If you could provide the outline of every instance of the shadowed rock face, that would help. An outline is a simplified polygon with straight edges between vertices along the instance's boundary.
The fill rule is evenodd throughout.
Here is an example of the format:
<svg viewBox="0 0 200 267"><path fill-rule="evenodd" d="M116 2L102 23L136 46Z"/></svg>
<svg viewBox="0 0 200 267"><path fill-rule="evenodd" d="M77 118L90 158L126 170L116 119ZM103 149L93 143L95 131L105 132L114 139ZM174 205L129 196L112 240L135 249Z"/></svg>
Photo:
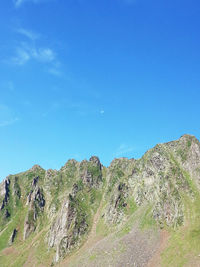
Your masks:
<svg viewBox="0 0 200 267"><path fill-rule="evenodd" d="M104 167L97 156L93 156L88 160L84 160L80 163L74 160L69 160L59 171L53 170L43 170L40 166L36 165L28 171L14 176L9 176L0 186L0 226L4 229L9 221L15 220L18 213L23 213L23 238L28 239L31 235L45 230L45 242L47 251L52 248L55 252L53 260L57 262L66 256L71 250L80 246L87 237L91 229L95 214L103 202L103 207L100 212L101 223L109 227L116 226L120 228L136 210L140 210L145 205L150 207L150 213L157 226L161 228L165 225L172 227L178 227L185 222L185 204L183 200L183 195L191 199L195 199L194 185L200 190L200 143L194 136L184 135L179 140L158 145L146 152L142 158L137 160L124 158L114 159L108 168ZM16 223L7 243L12 244L15 239L22 238L17 230L19 225Z"/></svg>
<svg viewBox="0 0 200 267"><path fill-rule="evenodd" d="M24 240L28 238L31 233L35 231L36 227L36 222L39 215L44 211L45 201L44 196L42 191L44 191L37 185L39 177L37 177L33 179L32 185L32 189L28 195L26 204L29 206L28 213L25 220L24 227Z"/></svg>
<svg viewBox="0 0 200 267"><path fill-rule="evenodd" d="M3 194L4 196L2 204L0 210L3 210L8 203L9 199L10 184L10 180L11 179L7 178L6 179L4 182L4 187Z"/></svg>
<svg viewBox="0 0 200 267"><path fill-rule="evenodd" d="M17 234L17 230L15 229L14 229L10 237L8 245L9 243L10 247L13 243L15 239Z"/></svg>
<svg viewBox="0 0 200 267"><path fill-rule="evenodd" d="M5 208L4 213L4 218L6 219L10 217L10 214L7 208L6 210Z"/></svg>
<svg viewBox="0 0 200 267"><path fill-rule="evenodd" d="M15 197L19 199L20 199L21 195L21 191L18 181L18 177L15 177L14 180L13 191L15 192L13 192Z"/></svg>

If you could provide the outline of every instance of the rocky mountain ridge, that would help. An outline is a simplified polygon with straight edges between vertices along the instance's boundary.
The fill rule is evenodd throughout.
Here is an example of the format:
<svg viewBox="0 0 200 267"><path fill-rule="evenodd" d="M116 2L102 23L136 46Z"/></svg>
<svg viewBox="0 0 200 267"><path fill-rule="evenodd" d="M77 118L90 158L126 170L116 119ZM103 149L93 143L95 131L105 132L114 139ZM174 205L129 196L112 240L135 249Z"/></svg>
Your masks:
<svg viewBox="0 0 200 267"><path fill-rule="evenodd" d="M52 266L60 263L74 253L78 253L90 237L90 233L94 227L95 214L99 214L95 223L96 235L98 239L109 238L110 234L126 231L127 235L137 225L143 228L148 227L156 230L160 233L163 229L182 229L187 223L189 214L188 203L194 206L200 199L200 143L194 136L184 135L179 140L157 145L145 153L143 157L137 160L124 158L114 159L108 168L104 167L96 156L91 157L89 161L85 160L81 162L70 160L59 170L45 170L36 164L30 170L16 175L9 175L0 185L0 266ZM107 266L97 260L87 260L87 266ZM196 208L190 223L195 224L200 212ZM140 262L137 266L146 266L147 262ZM118 266L114 258L111 266ZM20 253L25 250L23 257ZM149 254L147 260L151 259Z"/></svg>

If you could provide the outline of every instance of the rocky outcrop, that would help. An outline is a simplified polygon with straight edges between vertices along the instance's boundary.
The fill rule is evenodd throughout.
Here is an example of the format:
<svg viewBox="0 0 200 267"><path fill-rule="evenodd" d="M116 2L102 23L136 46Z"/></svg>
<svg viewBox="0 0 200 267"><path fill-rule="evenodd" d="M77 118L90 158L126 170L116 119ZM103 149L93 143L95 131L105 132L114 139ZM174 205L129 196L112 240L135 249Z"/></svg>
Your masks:
<svg viewBox="0 0 200 267"><path fill-rule="evenodd" d="M185 135L180 138L181 148L178 149L176 155L179 154L180 158L181 156L181 161L185 170L192 175L200 189L200 144L198 140L193 136L187 135Z"/></svg>
<svg viewBox="0 0 200 267"><path fill-rule="evenodd" d="M102 182L102 165L98 157L92 156L89 161L84 160L79 164L73 160L68 161L66 165L62 168L62 172L68 177L72 177L76 172L77 178L77 182L72 185L71 190L66 201L66 199L62 199L62 205L54 221L51 226L48 236L48 243L49 247L56 247L56 252L55 261L57 261L65 255L74 247L78 245L81 241L83 236L88 232L89 228L89 218L93 211L93 207L95 204L96 199L94 198L96 190L100 190Z"/></svg>
<svg viewBox="0 0 200 267"><path fill-rule="evenodd" d="M117 223L122 222L124 213L124 208L127 207L128 201L129 191L129 187L124 183L120 183L117 188L111 199L110 204L109 206L108 204L108 210L106 215L107 221L114 223Z"/></svg>
<svg viewBox="0 0 200 267"><path fill-rule="evenodd" d="M8 203L10 191L10 179L8 178L6 178L4 182L4 189L3 194L4 196L3 201L1 205L0 210L3 210Z"/></svg>
<svg viewBox="0 0 200 267"><path fill-rule="evenodd" d="M35 177L32 182L32 189L27 198L27 204L29 207L28 213L25 220L24 227L24 239L28 238L31 233L36 230L36 222L39 215L44 211L45 201L43 191L38 185L38 181L39 177Z"/></svg>
<svg viewBox="0 0 200 267"><path fill-rule="evenodd" d="M55 260L56 262L70 251L71 248L78 244L81 238L86 232L88 228L87 216L86 212L79 207L80 203L76 195L79 190L78 185L74 185L73 189L73 193L69 195L68 199L64 201L61 209L56 219L53 223L50 230L48 238L48 243L49 247L56 247L56 253Z"/></svg>
<svg viewBox="0 0 200 267"><path fill-rule="evenodd" d="M200 168L200 145L196 138L187 135L180 138L180 140L165 144L161 144L150 150L140 159L128 164L126 159L117 159L112 162L109 168L109 182L108 191L110 195L108 202L108 206L105 218L109 222L120 222L125 218L124 214L126 211L126 203L128 203L130 198L133 197L135 202L138 207L144 204L148 204L152 206L152 215L161 227L165 224L174 226L181 225L184 220L184 207L181 195L183 193L193 198L193 196L188 179L196 179L198 183L198 175L196 174ZM122 192L119 192L119 188L121 184L128 185L124 186Z"/></svg>
<svg viewBox="0 0 200 267"><path fill-rule="evenodd" d="M43 169L40 165L37 164L33 165L33 167L28 171L31 172L37 173L39 171L43 171Z"/></svg>
<svg viewBox="0 0 200 267"><path fill-rule="evenodd" d="M13 243L15 239L17 234L17 230L15 229L14 229L10 237L8 244L11 246Z"/></svg>
<svg viewBox="0 0 200 267"><path fill-rule="evenodd" d="M28 205L32 208L39 209L39 211L43 211L44 210L45 202L44 196L41 188L37 186L36 186L34 190L30 192L27 198ZM37 215L36 213L35 218Z"/></svg>
<svg viewBox="0 0 200 267"><path fill-rule="evenodd" d="M18 177L15 177L14 179L13 192L15 197L19 199L21 198L21 191L18 181Z"/></svg>
<svg viewBox="0 0 200 267"><path fill-rule="evenodd" d="M64 255L64 253L66 253L69 248L70 244L68 232L70 224L71 224L74 217L75 217L75 212L69 208L69 200L65 200L63 204L60 212L57 217L57 218L53 224L52 224L49 235L48 242L49 247L56 247L56 252L55 261L58 261L60 257Z"/></svg>
<svg viewBox="0 0 200 267"><path fill-rule="evenodd" d="M43 170L40 166L36 165L26 172L15 175L10 175L0 186L0 231L6 231L8 221L24 215L24 207L27 211L24 223L24 231L20 237L21 229L17 234L18 222L14 222L12 236L9 232L10 240L6 240L6 244L12 245L17 235L21 238L27 239L30 235L43 227L43 217L48 227L48 231L45 236L47 247L56 251L55 256L56 263L75 247L79 247L86 238L91 229L94 220L97 226L100 219L104 228L121 229L137 209L138 214L146 209L157 226L161 228L166 225L170 227L178 227L185 222L186 209L185 198L198 203L200 184L200 143L194 136L184 135L179 140L163 144L159 144L145 153L143 157L137 160L124 158L114 159L108 168L103 167L98 157L93 156L88 160L84 160L80 163L75 160L70 160L59 170ZM99 219L95 219L95 214L99 214Z"/></svg>
<svg viewBox="0 0 200 267"><path fill-rule="evenodd" d="M98 157L94 156L92 156L89 161L89 162L85 160L86 161L82 161L80 165L80 169L81 179L82 179L84 184L89 187L98 187L99 185L102 181L102 166Z"/></svg>
<svg viewBox="0 0 200 267"><path fill-rule="evenodd" d="M3 213L3 217L4 219L8 219L10 216L10 211L9 213L8 209L4 209Z"/></svg>

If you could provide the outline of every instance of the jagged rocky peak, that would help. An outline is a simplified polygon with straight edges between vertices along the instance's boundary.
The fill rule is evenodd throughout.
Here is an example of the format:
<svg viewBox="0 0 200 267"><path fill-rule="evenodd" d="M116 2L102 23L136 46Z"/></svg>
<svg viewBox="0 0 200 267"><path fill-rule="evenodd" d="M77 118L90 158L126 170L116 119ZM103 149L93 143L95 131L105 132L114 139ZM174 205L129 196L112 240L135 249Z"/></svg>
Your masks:
<svg viewBox="0 0 200 267"><path fill-rule="evenodd" d="M195 136L187 134L182 135L179 139L178 139L174 141L167 142L162 144L157 144L163 146L166 148L167 147L175 151L176 151L178 147L181 148L186 149L190 148L192 144L197 144L198 146L199 142L198 140Z"/></svg>
<svg viewBox="0 0 200 267"><path fill-rule="evenodd" d="M98 166L101 166L101 163L98 157L96 156L91 156L89 160L91 162L92 162Z"/></svg>
<svg viewBox="0 0 200 267"><path fill-rule="evenodd" d="M181 136L179 140L187 140L185 141L191 140L195 140L196 143L196 141L199 142L197 138L193 135L187 134L185 134Z"/></svg>
<svg viewBox="0 0 200 267"><path fill-rule="evenodd" d="M69 159L66 164L66 165L71 164L69 165L73 164L74 164L74 165L78 163L78 161L74 159Z"/></svg>
<svg viewBox="0 0 200 267"><path fill-rule="evenodd" d="M68 166L75 165L79 162L74 159L69 159L61 169L63 168L67 168Z"/></svg>
<svg viewBox="0 0 200 267"><path fill-rule="evenodd" d="M23 239L29 244L30 233L35 238L40 231L44 231L47 256L49 250L55 253L50 260L58 262L74 249L79 247L87 238L94 221L96 225L120 229L136 212L142 213L144 209L148 209L149 215L159 229L166 225L173 228L183 225L187 219L185 199L191 200L193 204L200 186L200 142L192 135L183 135L180 139L171 142L160 144L149 150L139 159L117 158L112 161L109 167L104 167L97 156L93 156L88 160L78 161L71 159L59 170L44 170L38 165L34 165L29 171L7 177L0 185L0 228L11 231L7 235L6 245L12 245L14 240ZM7 228L7 222L14 220L11 228ZM21 215L20 222L16 222L17 214ZM95 222L98 210L100 220ZM24 228L20 226L24 223Z"/></svg>
<svg viewBox="0 0 200 267"><path fill-rule="evenodd" d="M44 170L40 165L36 164L34 165L33 165L31 169L28 170L32 172L37 172L43 170Z"/></svg>
<svg viewBox="0 0 200 267"><path fill-rule="evenodd" d="M74 173L78 170L76 169L80 167L79 166L80 163L74 159L69 159L65 164L63 167L61 167L60 171L63 173L67 173L72 175Z"/></svg>
<svg viewBox="0 0 200 267"><path fill-rule="evenodd" d="M90 161L84 160L80 163L80 175L83 182L85 184L90 187L98 187L102 181L102 165L100 162L99 158L95 156L93 156L88 160Z"/></svg>

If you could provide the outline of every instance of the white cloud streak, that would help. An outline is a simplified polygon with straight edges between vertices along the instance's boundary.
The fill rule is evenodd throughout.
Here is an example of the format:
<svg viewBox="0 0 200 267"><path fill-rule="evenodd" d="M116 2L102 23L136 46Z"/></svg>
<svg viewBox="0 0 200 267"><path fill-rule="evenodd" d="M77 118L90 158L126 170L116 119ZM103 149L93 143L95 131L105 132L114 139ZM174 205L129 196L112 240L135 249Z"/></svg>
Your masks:
<svg viewBox="0 0 200 267"><path fill-rule="evenodd" d="M58 59L57 61L56 55L54 51L48 47L40 47L35 41L40 38L40 35L29 30L22 28L20 28L16 30L17 33L26 37L30 41L19 43L15 50L15 55L11 60L13 64L19 65L23 65L30 61L31 60L33 60L44 63L53 63L54 66L59 64ZM58 68L56 68L57 70L58 72Z"/></svg>
<svg viewBox="0 0 200 267"><path fill-rule="evenodd" d="M22 6L22 4L26 3L24 2L28 2L37 3L42 2L42 0L13 0L15 7L18 8Z"/></svg>
<svg viewBox="0 0 200 267"><path fill-rule="evenodd" d="M33 41L39 38L40 36L37 34L29 30L22 28L20 28L16 30L16 32L24 36Z"/></svg>
<svg viewBox="0 0 200 267"><path fill-rule="evenodd" d="M45 48L37 48L31 45L29 45L26 43L22 43L21 46L17 47L16 50L16 55L11 59L12 63L16 64L17 65L23 65L27 63L27 62L31 60L35 60L42 63L50 63L56 61L56 56L53 50L47 47Z"/></svg>
<svg viewBox="0 0 200 267"><path fill-rule="evenodd" d="M25 1L23 0L14 0L14 3L16 7L18 7Z"/></svg>
<svg viewBox="0 0 200 267"><path fill-rule="evenodd" d="M16 31L15 32L20 35L25 37L26 38L25 42L24 39L17 43L16 47L13 50L13 56L2 61L7 64L12 64L18 66L23 66L28 63L34 61L45 65L45 68L46 72L52 75L59 77L61 77L63 74L61 70L61 64L57 56L55 51L51 48L47 46L40 46L40 43L38 39L41 39L41 35L30 30L29 30L23 28L19 28L14 30Z"/></svg>
<svg viewBox="0 0 200 267"><path fill-rule="evenodd" d="M39 61L44 62L51 62L55 60L56 58L55 53L49 48L40 48L38 49L34 48L33 50L32 48L31 54L33 58Z"/></svg>
<svg viewBox="0 0 200 267"><path fill-rule="evenodd" d="M30 59L30 54L25 50L21 48L17 48L16 51L16 56L15 56L11 59L12 63L16 64L17 65L23 65L29 61Z"/></svg>

